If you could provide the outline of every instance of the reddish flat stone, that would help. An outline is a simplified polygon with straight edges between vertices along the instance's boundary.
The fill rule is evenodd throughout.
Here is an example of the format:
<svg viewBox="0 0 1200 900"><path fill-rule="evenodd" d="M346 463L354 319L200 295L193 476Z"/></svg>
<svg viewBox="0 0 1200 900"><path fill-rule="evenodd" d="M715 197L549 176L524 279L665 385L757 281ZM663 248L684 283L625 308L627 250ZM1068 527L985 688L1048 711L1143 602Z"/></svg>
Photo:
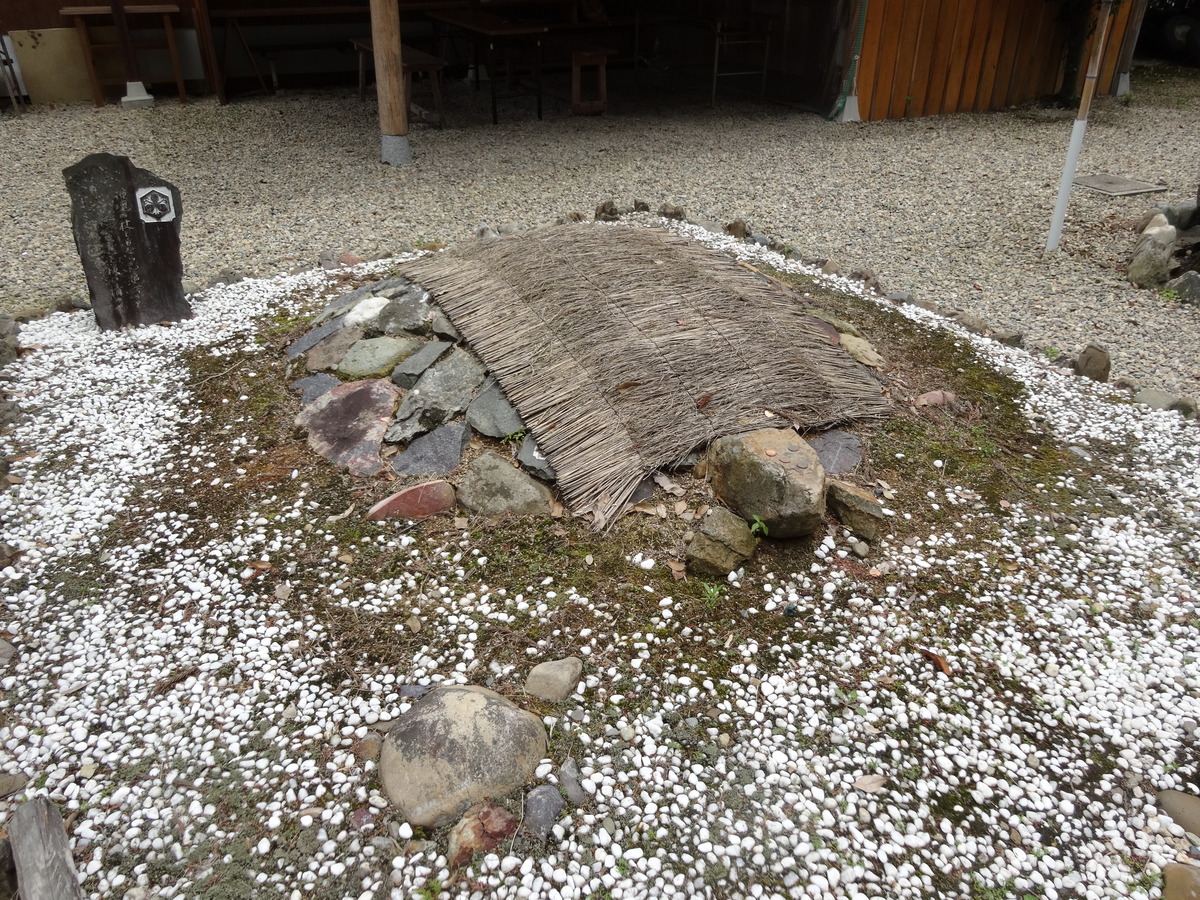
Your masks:
<svg viewBox="0 0 1200 900"><path fill-rule="evenodd" d="M295 424L308 430L308 444L318 453L336 465L347 468L352 475L369 476L377 474L383 469L380 452L381 443L403 392L387 379L374 379L349 383L331 389L301 411L295 419Z"/></svg>
<svg viewBox="0 0 1200 900"><path fill-rule="evenodd" d="M366 517L370 522L388 518L402 518L416 520L424 519L437 514L454 510L456 505L455 493L451 484L443 480L426 482L406 488L381 501L369 510Z"/></svg>

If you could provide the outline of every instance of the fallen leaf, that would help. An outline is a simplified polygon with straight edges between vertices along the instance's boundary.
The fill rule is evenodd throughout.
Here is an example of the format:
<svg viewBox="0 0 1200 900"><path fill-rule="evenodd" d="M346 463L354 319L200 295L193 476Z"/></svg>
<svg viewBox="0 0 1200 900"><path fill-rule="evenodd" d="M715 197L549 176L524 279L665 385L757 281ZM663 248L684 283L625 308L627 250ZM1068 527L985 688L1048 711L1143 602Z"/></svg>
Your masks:
<svg viewBox="0 0 1200 900"><path fill-rule="evenodd" d="M863 730L870 734L878 734L882 733L882 729L877 728L872 725L868 723L863 726Z"/></svg>
<svg viewBox="0 0 1200 900"><path fill-rule="evenodd" d="M660 518L666 519L668 515L666 505L660 503L655 506L655 515Z"/></svg>
<svg viewBox="0 0 1200 900"><path fill-rule="evenodd" d="M685 509L683 512L679 513L679 517L682 521L689 522L695 519L695 515L690 509Z"/></svg>
<svg viewBox="0 0 1200 900"><path fill-rule="evenodd" d="M271 568L271 563L267 561L257 560L248 563L249 566L260 570L266 570Z"/></svg>
<svg viewBox="0 0 1200 900"><path fill-rule="evenodd" d="M339 514L331 516L326 519L327 524L343 520L349 516L355 508L355 504L351 504L345 511Z"/></svg>
<svg viewBox="0 0 1200 900"><path fill-rule="evenodd" d="M1003 569L1010 572L1014 572L1019 570L1020 566L1016 562L1010 561L1005 561L1000 564Z"/></svg>
<svg viewBox="0 0 1200 900"><path fill-rule="evenodd" d="M551 499L551 514L552 518L559 519L563 517L565 508L563 504L556 499Z"/></svg>
<svg viewBox="0 0 1200 900"><path fill-rule="evenodd" d="M411 615L406 621L406 626L415 634L420 632L422 627L421 620L415 615Z"/></svg>
<svg viewBox="0 0 1200 900"><path fill-rule="evenodd" d="M882 574L878 568L873 567L868 570L868 574L873 577L878 577Z"/></svg>
<svg viewBox="0 0 1200 900"><path fill-rule="evenodd" d="M274 595L277 599L284 600L288 599L291 595L293 590L292 586L284 584L280 584L275 588Z"/></svg>
<svg viewBox="0 0 1200 900"><path fill-rule="evenodd" d="M683 580L686 573L686 566L684 562L676 560L667 560L666 564L671 571L675 580Z"/></svg>
<svg viewBox="0 0 1200 900"><path fill-rule="evenodd" d="M933 663L939 669L948 676L952 676L952 671L945 658L931 651L922 648L918 648L919 652Z"/></svg>
<svg viewBox="0 0 1200 900"><path fill-rule="evenodd" d="M651 477L662 489L675 496L680 497L684 495L685 490L674 482L662 472L654 472Z"/></svg>
<svg viewBox="0 0 1200 900"><path fill-rule="evenodd" d="M867 793L875 793L890 780L888 776L874 774L861 777L853 783L853 787Z"/></svg>
<svg viewBox="0 0 1200 900"><path fill-rule="evenodd" d="M689 508L686 500L681 500L676 502L673 508L676 515L680 515Z"/></svg>
<svg viewBox="0 0 1200 900"><path fill-rule="evenodd" d="M1006 500L999 500L999 504L1002 508L1006 508L1006 509L1011 507L1011 503Z"/></svg>
<svg viewBox="0 0 1200 900"><path fill-rule="evenodd" d="M642 501L632 506L631 511L653 516L657 515L656 507L654 504L644 501Z"/></svg>

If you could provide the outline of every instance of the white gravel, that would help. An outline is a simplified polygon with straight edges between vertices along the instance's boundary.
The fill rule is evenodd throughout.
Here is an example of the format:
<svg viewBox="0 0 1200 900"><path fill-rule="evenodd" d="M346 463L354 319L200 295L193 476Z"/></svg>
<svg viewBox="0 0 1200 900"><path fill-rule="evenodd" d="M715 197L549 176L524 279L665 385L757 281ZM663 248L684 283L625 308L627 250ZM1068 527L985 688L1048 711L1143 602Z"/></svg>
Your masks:
<svg viewBox="0 0 1200 900"><path fill-rule="evenodd" d="M746 606L794 604L798 626L777 644L763 645L736 621L698 628L675 613L671 577L645 553L628 560L652 617L643 630L585 629L569 637L587 669L569 711L547 723L576 737L588 807L564 811L541 858L512 855L505 844L455 881L438 846L405 855L412 829L383 809L372 764L355 758L354 742L409 707L400 685L497 680L519 685L521 667L480 672L475 648L482 628L574 604L621 622L619 601L582 596L565 570L519 592L487 586L497 578L463 533L374 527L354 552L382 554L401 574L360 586L347 579L335 545L317 575L333 598L368 615L401 602L422 616L428 641L398 670L365 668L318 619L278 602L279 589L312 581L295 568L300 549L329 539L321 523L344 510L324 508L293 480L250 488L239 483L235 457L261 452L248 407L245 434L212 432L201 446L180 445L181 428L199 416L178 353L193 347L242 363L245 378L258 377L254 317L269 311L314 309L330 289L320 272L212 290L189 322L102 336L86 314L55 314L25 328L28 351L10 370L12 388L32 414L3 449L32 453L13 467L26 480L0 498L4 537L26 551L4 577L4 626L20 655L0 676L0 769L34 776L26 793L0 803L0 817L24 796L47 795L65 809L87 897L251 896L392 898L449 897L969 897L973 887L1046 897L1154 897L1159 872L1186 845L1180 828L1155 811L1156 789L1194 789L1200 722L1200 649L1195 562L1200 554L1200 429L1178 417L1115 402L1103 387L1063 377L1030 356L963 334L1030 386L1029 415L1074 446L1129 446L1121 476L1093 467L1064 479L1083 527L1071 536L1021 503L979 511L944 471L925 484L897 485L896 523L928 503L956 510L945 532L881 539L873 553L896 570L887 585L840 563L850 537L828 537L807 572L732 572L725 587ZM243 518L222 526L219 509L167 515L162 498L204 486L236 492ZM714 245L783 267L783 259L684 227ZM1095 518L1094 492L1113 489L1128 512ZM356 689L327 682L324 661L349 667ZM405 555L441 572L421 584L404 570ZM738 657L726 677L707 671L724 650ZM975 588L940 599L941 578ZM942 656L953 674L943 675L917 648ZM687 728L711 754L680 739ZM118 524L128 537L104 540Z"/></svg>
<svg viewBox="0 0 1200 900"><path fill-rule="evenodd" d="M0 122L6 153L0 184L8 221L0 233L0 303L49 303L86 294L71 238L61 169L94 150L117 152L179 185L184 197L184 257L188 275L206 282L226 267L261 276L311 266L322 249L349 250L367 257L428 239L461 240L480 222L539 224L573 208L589 212L602 196L679 203L694 217L724 224L737 216L795 246L808 259L833 258L845 268L872 267L886 288L974 311L995 326L1025 331L1029 344L1073 352L1096 340L1112 348L1115 372L1176 393L1192 393L1200 376L1200 309L1168 303L1121 280L1137 221L1155 200L1194 198L1200 145L1200 105L1194 95L1142 90L1156 79L1155 70L1138 69L1129 108L1104 99L1095 108L1079 168L1084 173L1101 171L1167 184L1166 193L1123 199L1077 189L1060 254L1041 256L1071 125L1071 112L1027 110L842 126L794 109L729 103L715 108L615 98L609 116L572 118L561 103L549 102L545 121L537 121L527 100L506 104L499 128L489 125L485 97L463 83L449 84L450 129L413 128L415 164L398 170L381 165L374 103L360 103L348 89L241 99L222 109L206 98L184 107L164 98L154 109L126 113L116 106L47 108Z"/></svg>

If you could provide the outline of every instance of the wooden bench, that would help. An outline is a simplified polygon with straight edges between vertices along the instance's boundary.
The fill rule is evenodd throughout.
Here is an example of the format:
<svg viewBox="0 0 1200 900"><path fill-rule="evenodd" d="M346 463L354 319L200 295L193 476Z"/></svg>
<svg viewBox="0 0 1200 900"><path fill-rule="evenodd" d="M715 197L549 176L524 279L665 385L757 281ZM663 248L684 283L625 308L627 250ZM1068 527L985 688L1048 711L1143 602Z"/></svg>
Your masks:
<svg viewBox="0 0 1200 900"><path fill-rule="evenodd" d="M120 44L108 43L97 43L92 41L86 17L106 16L113 17L112 7L108 5L68 6L60 9L61 15L73 18L81 46L86 70L96 106L101 107L105 103L103 85L126 84L125 78L115 79L100 79L95 64L95 51L118 49ZM179 54L172 23L171 16L179 12L178 4L125 4L124 8L126 15L161 15L165 39L164 43L139 43L134 45L134 49L168 49L181 103L187 103L187 97Z"/></svg>
<svg viewBox="0 0 1200 900"><path fill-rule="evenodd" d="M414 72L429 75L437 116L437 128L444 128L445 118L442 96L442 75L445 65L445 61L433 55L405 45L401 45L401 59L405 85L405 95L411 106L411 91ZM365 99L368 67L368 60L373 54L373 46L371 37L351 38L351 43L358 53L359 69L358 95L360 100Z"/></svg>

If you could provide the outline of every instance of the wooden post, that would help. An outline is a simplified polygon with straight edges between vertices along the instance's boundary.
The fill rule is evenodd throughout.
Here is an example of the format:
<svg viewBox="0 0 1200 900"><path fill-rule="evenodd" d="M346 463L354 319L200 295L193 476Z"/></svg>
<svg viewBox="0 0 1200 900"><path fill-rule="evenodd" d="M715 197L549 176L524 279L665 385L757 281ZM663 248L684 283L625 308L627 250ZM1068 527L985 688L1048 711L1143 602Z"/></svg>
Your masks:
<svg viewBox="0 0 1200 900"><path fill-rule="evenodd" d="M153 106L154 99L145 88L139 72L137 60L128 26L123 0L113 0L112 11L118 40L124 60L126 75L126 93L122 99L122 106L129 108Z"/></svg>
<svg viewBox="0 0 1200 900"><path fill-rule="evenodd" d="M1134 53L1148 6L1148 0L1135 0L1128 20L1118 62L1116 83L1112 92L1120 97L1130 93L1131 87L1130 78Z"/></svg>
<svg viewBox="0 0 1200 900"><path fill-rule="evenodd" d="M399 8L395 0L370 0L371 20L382 149L382 162L393 165L404 165L412 162L413 158L408 139L408 105L405 91L401 53L401 40Z"/></svg>

